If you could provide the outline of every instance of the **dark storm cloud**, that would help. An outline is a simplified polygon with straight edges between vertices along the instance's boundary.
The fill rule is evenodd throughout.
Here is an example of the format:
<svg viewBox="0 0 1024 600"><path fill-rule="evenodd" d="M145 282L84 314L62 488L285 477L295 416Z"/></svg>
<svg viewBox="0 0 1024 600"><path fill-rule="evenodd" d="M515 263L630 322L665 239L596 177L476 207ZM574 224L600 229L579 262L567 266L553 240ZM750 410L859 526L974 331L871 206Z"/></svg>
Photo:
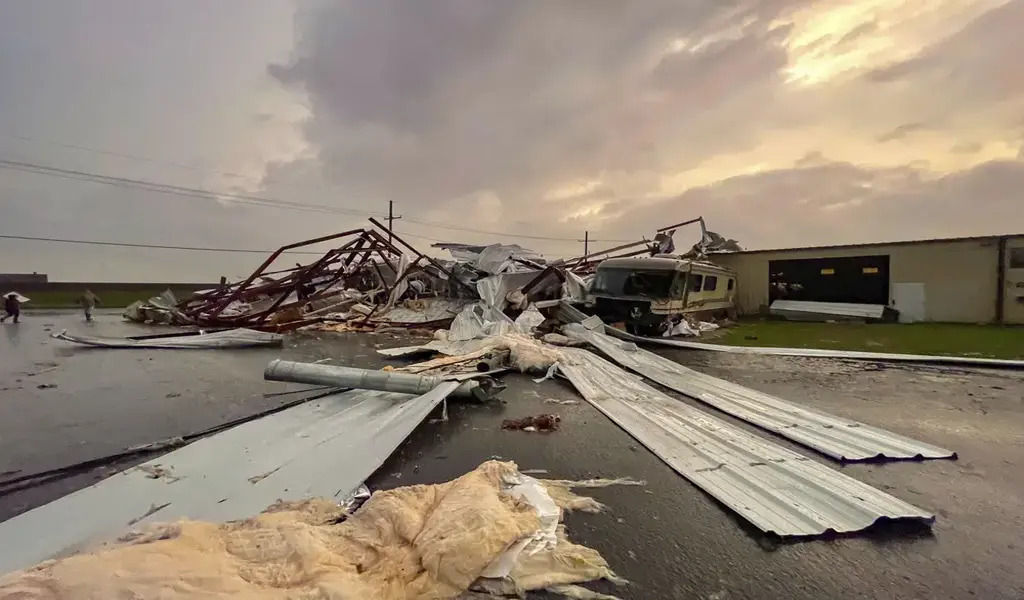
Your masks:
<svg viewBox="0 0 1024 600"><path fill-rule="evenodd" d="M751 77L770 77L784 61L777 51L761 56L757 52L776 40L763 40L764 32L750 26L752 36L716 45L703 52L664 59L652 77L651 69L674 40L710 34L711 23L720 28L762 17L765 24L786 3L700 2L653 1L636 4L615 1L486 3L454 0L428 3L405 1L334 3L311 10L303 20L302 40L293 63L270 70L281 81L309 92L315 115L307 133L333 177L367 193L372 191L408 203L429 204L482 190L529 190L534 193L564 174L610 168L640 168L658 159L649 152L660 144L659 131L673 126L684 112L703 110L708 100L747 89L734 85ZM665 100L643 99L644 94L667 90L677 102L671 108L676 118L667 120Z"/></svg>
<svg viewBox="0 0 1024 600"><path fill-rule="evenodd" d="M528 243L549 255L578 252L583 230L600 239L635 238L666 222L704 214L713 228L750 246L782 246L806 240L853 241L1024 228L1024 213L1005 209L1020 187L1014 157L1024 160L1024 72L1017 63L1024 2L814 2L810 0L518 0L303 0L296 16L291 3L183 0L158 6L126 0L99 0L55 12L38 3L0 3L0 130L198 166L200 170L2 142L3 156L150 180L380 212L395 200L403 233L457 241L514 241L517 233L565 238ZM67 237L104 237L262 248L363 223L361 216L271 211L215 202L202 203L21 175L1 180L4 222L12 228ZM122 253L105 257L103 270L194 272L212 278L246 260ZM83 273L98 264L87 251L57 253L52 263ZM436 224L502 233L510 237L444 229ZM243 172L243 178L217 176L216 172ZM39 196L36 206L18 199Z"/></svg>

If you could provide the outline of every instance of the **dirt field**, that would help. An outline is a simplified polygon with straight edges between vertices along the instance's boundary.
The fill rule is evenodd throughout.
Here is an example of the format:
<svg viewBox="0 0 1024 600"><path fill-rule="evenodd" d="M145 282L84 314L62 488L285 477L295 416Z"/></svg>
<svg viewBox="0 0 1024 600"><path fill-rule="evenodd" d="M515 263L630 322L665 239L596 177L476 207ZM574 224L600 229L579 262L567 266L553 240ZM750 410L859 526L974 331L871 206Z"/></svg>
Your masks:
<svg viewBox="0 0 1024 600"><path fill-rule="evenodd" d="M451 404L449 422L424 423L368 483L374 489L452 479L493 456L516 461L523 469L546 469L555 478L626 476L647 480L646 487L594 490L594 496L612 507L607 514L569 516L570 536L601 551L617 572L633 582L628 588L601 590L634 599L693 598L720 600L792 598L1024 598L1024 575L1018 570L1024 538L1024 374L924 368L886 368L875 364L670 351L665 354L696 369L793 400L958 451L961 460L842 466L844 472L938 515L933 530L881 528L863 535L781 545L768 540L670 469L584 401L567 384L551 380L537 385L525 376L511 376L501 402L483 406ZM155 351L74 349L47 336L46 329L68 329L100 335L122 335L139 329L105 314L89 329L75 313L33 314L18 326L7 324L0 333L0 471L46 469L114 452L128 446L187 433L288 401L290 396L264 396L290 389L261 380L263 366L272 358L332 359L341 364L379 366L376 347L406 345L410 341L399 335L294 336L282 351ZM0 498L0 520L88 484L110 471L96 471L56 484ZM562 415L561 431L545 434L500 430L501 420L555 410ZM762 432L758 433L839 469L835 463ZM582 400L579 405L559 406L543 402L549 398Z"/></svg>

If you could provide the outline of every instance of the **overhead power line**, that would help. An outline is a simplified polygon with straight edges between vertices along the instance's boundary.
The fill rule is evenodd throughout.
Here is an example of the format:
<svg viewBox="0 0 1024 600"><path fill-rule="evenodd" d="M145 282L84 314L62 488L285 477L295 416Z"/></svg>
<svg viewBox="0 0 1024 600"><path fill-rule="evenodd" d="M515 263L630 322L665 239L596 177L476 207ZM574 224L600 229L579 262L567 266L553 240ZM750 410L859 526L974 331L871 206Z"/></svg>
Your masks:
<svg viewBox="0 0 1024 600"><path fill-rule="evenodd" d="M354 216L366 216L387 217L386 213L350 208L287 201L266 197L225 192L218 192L210 190L108 175L87 171L69 169L34 163L5 160L0 160L0 168L47 176L76 180L193 198L220 200L224 199L241 204L295 210L342 214ZM582 242L582 239L485 230L458 226L405 216L405 221L423 226L498 237L567 242ZM594 242L626 243L634 240L618 239L590 239Z"/></svg>
<svg viewBox="0 0 1024 600"><path fill-rule="evenodd" d="M68 169L39 164L4 160L0 160L0 168L37 174L144 190L182 196L213 200L224 199L239 203L286 209L336 213L358 216L385 216L384 213L340 207L293 202L264 197L224 192L217 192L209 190L106 175L91 172Z"/></svg>
<svg viewBox="0 0 1024 600"><path fill-rule="evenodd" d="M52 242L71 244L118 247L159 249L234 253L248 253L271 254L274 250L204 247L165 245L104 241L70 239L12 235L0 235L0 239L5 239ZM317 256L321 256L325 253L294 251L286 251L285 254L297 254Z"/></svg>
<svg viewBox="0 0 1024 600"><path fill-rule="evenodd" d="M106 241L58 238L0 234L0 239L62 243L69 244L115 247L195 251L229 253L244 253L269 254L277 250L269 250L211 247L185 246ZM404 237L414 238L437 242L445 241L440 239L412 234L395 232ZM286 251L282 254L317 256L323 256L323 252Z"/></svg>
<svg viewBox="0 0 1024 600"><path fill-rule="evenodd" d="M293 185L297 187L309 187L283 182L279 182L259 177L212 169L205 167L133 154L96 148L75 144L54 141L13 134L3 133L2 137L36 143L40 143L62 148L127 159L154 164L160 164L229 177L261 182L270 182L282 185Z"/></svg>
<svg viewBox="0 0 1024 600"><path fill-rule="evenodd" d="M523 234L511 234L503 232L492 231L448 225L443 223L432 221L419 220L405 216L404 220L408 222L430 227L488 235L537 240L573 242L584 242L582 238L573 238L542 236ZM636 240L620 239L595 239L591 238L590 242L605 242L624 243Z"/></svg>

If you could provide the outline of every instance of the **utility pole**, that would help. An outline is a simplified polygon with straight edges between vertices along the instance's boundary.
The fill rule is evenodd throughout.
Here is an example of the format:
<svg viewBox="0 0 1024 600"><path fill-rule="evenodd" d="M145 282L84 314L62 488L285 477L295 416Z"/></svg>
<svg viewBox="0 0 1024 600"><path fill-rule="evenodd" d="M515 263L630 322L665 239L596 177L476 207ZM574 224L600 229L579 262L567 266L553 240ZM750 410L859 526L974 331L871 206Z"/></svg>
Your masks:
<svg viewBox="0 0 1024 600"><path fill-rule="evenodd" d="M393 222L395 220L401 219L401 216L395 216L393 213L393 201L389 201L388 226L388 239L389 243L392 242Z"/></svg>
<svg viewBox="0 0 1024 600"><path fill-rule="evenodd" d="M589 231L585 231L584 242L584 256L590 255L589 254Z"/></svg>

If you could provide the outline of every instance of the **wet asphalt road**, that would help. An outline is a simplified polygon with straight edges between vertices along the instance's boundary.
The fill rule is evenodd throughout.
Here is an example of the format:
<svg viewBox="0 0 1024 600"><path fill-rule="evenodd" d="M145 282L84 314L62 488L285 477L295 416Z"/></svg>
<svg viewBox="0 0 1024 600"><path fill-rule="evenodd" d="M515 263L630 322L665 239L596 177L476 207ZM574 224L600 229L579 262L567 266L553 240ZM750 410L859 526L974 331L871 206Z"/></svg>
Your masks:
<svg viewBox="0 0 1024 600"><path fill-rule="evenodd" d="M648 485L586 491L611 507L604 515L568 515L567 523L572 539L600 550L618 573L634 583L623 589L598 584L595 589L635 599L1006 598L1024 598L1024 570L1019 569L1024 545L1024 375L1004 372L894 368L822 360L734 356L678 351L666 354L704 372L958 451L961 460L841 466L766 433L776 441L938 515L933 529L882 527L863 535L780 545L764 537L673 471L585 402L569 406L545 403L544 399L581 399L566 382L534 383L524 376L508 376L504 402L484 406L451 404L449 422L425 422L368 482L374 489L449 480L494 456L517 462L522 469L546 469L553 479L626 476L645 480ZM284 350L202 351L71 350L66 343L47 339L44 324L85 330L78 316L29 314L15 332L5 325L0 340L0 471L45 469L204 428L290 400L291 396L263 396L290 388L261 381L265 362L278 356L314 360L327 357L374 367L382 363L373 353L376 346L408 345L405 335L294 336ZM103 473L94 473L0 499L0 520L96 480ZM548 434L501 431L501 419L555 411L562 416L562 430ZM123 335L138 329L106 315L88 331L103 335Z"/></svg>

